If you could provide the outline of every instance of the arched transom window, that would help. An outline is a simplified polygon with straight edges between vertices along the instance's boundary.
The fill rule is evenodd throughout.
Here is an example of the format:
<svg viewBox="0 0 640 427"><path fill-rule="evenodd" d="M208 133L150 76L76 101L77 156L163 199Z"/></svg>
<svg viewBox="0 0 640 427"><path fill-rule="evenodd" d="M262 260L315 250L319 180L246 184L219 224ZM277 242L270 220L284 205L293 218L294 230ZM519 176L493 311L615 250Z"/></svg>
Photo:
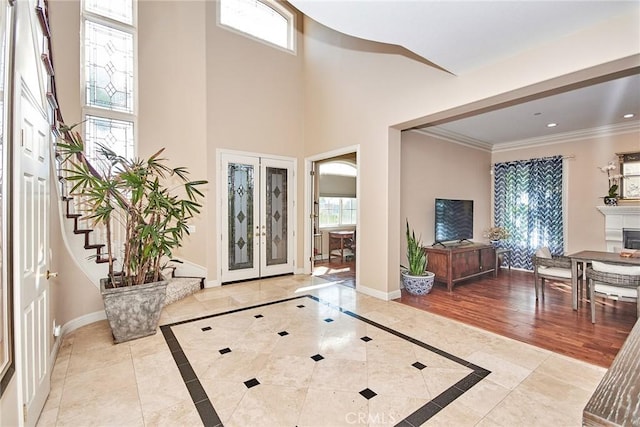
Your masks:
<svg viewBox="0 0 640 427"><path fill-rule="evenodd" d="M222 26L234 29L242 33L291 51L295 51L294 34L294 15L275 1L267 0L219 0L219 21Z"/></svg>

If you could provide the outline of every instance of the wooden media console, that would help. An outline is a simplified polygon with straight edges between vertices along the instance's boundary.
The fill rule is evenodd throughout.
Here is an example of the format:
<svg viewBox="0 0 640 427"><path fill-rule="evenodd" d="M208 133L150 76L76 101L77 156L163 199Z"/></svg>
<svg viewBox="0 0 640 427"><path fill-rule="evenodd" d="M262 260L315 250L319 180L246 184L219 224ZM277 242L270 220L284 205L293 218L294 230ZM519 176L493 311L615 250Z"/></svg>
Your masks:
<svg viewBox="0 0 640 427"><path fill-rule="evenodd" d="M496 275L496 252L493 246L485 244L470 243L453 246L439 247L423 247L428 257L428 263L427 270L435 273L435 280L446 284L449 291L452 291L455 283L492 272Z"/></svg>

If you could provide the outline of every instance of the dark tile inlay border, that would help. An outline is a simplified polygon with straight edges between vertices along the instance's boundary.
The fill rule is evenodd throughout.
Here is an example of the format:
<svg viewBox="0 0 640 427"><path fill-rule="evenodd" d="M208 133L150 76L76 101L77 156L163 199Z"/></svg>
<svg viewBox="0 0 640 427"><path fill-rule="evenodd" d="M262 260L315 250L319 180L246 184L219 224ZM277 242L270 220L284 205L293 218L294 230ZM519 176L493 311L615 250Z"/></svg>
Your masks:
<svg viewBox="0 0 640 427"><path fill-rule="evenodd" d="M420 362L416 362L412 364L412 366L420 370L422 370L428 367Z"/></svg>
<svg viewBox="0 0 640 427"><path fill-rule="evenodd" d="M201 328L201 329L203 332L208 331L212 329L210 326L205 327Z"/></svg>
<svg viewBox="0 0 640 427"><path fill-rule="evenodd" d="M324 359L323 355L317 354L316 355L309 357L313 360L317 362Z"/></svg>
<svg viewBox="0 0 640 427"><path fill-rule="evenodd" d="M252 379L245 381L244 384L247 388L251 388L260 384L260 383L256 378L252 378Z"/></svg>
<svg viewBox="0 0 640 427"><path fill-rule="evenodd" d="M411 427L418 426L424 423L491 373L492 372L449 353L347 310L332 304L312 295L303 295L285 299L200 317L161 326L160 328L177 365L203 423L205 427L214 426L223 426L221 421L205 391L194 372L189 361L185 355L171 328L175 326L234 313L306 298L335 309L346 315L366 323L436 354L470 369L474 371L465 377L398 423L396 426ZM368 399L374 397L376 393L367 388L359 393ZM254 378L245 382L248 388L258 385L259 381ZM422 370L416 364L422 365L419 361L411 365ZM372 339L366 336L361 338L365 342ZM334 319L323 319L328 323ZM287 335L286 330L278 334L281 334ZM299 309L305 305L298 305Z"/></svg>
<svg viewBox="0 0 640 427"><path fill-rule="evenodd" d="M368 400L369 400L377 395L378 394L368 388L365 389L359 392L360 396L361 395Z"/></svg>

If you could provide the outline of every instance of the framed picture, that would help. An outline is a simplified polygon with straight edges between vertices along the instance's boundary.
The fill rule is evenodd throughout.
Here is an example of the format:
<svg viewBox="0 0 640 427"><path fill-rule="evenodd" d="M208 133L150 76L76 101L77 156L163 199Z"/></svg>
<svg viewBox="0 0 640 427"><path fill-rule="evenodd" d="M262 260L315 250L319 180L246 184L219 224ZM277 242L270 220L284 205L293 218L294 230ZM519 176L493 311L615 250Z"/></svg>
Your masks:
<svg viewBox="0 0 640 427"><path fill-rule="evenodd" d="M11 184L11 171L10 154L11 144L7 137L9 135L8 128L10 123L11 99L11 79L9 74L12 52L9 38L11 33L10 28L13 22L13 9L10 2L6 0L0 0L0 267L0 397L4 392L15 371L14 355L12 273L12 248L8 236L11 224L10 213L11 202L9 189Z"/></svg>

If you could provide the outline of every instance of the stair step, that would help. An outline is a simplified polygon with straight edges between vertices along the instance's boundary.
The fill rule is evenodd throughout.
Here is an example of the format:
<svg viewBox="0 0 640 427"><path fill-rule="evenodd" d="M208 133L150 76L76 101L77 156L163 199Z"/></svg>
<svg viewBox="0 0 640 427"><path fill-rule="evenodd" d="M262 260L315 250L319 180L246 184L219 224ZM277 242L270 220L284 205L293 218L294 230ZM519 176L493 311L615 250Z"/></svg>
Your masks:
<svg viewBox="0 0 640 427"><path fill-rule="evenodd" d="M106 263L110 262L109 261L108 258L100 258L96 257L95 262L99 264ZM115 259L114 260L115 262Z"/></svg>
<svg viewBox="0 0 640 427"><path fill-rule="evenodd" d="M76 234L87 234L92 232L94 230L90 229L78 229L73 231L75 235Z"/></svg>
<svg viewBox="0 0 640 427"><path fill-rule="evenodd" d="M100 249L106 246L105 244L90 244L83 247L86 249Z"/></svg>
<svg viewBox="0 0 640 427"><path fill-rule="evenodd" d="M66 217L71 219L75 218L79 218L82 217L82 214L74 213L68 213L70 214L66 214Z"/></svg>

